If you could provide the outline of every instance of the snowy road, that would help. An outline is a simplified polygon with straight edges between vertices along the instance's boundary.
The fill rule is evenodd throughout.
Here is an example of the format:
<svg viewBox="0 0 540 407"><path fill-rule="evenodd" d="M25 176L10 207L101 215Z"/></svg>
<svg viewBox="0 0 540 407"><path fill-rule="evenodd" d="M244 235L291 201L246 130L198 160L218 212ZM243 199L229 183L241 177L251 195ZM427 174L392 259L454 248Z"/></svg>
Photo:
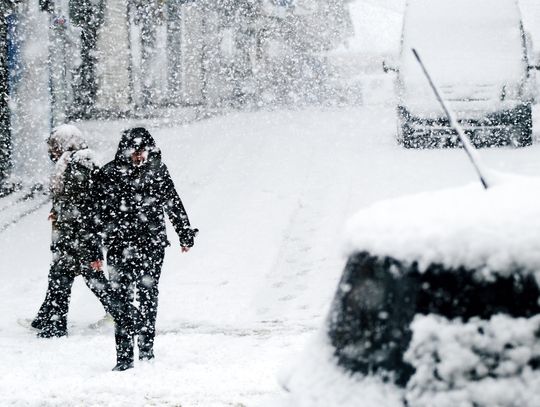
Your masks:
<svg viewBox="0 0 540 407"><path fill-rule="evenodd" d="M194 225L201 230L196 246L187 256L180 253L172 228L168 233L173 246L168 249L162 275L155 363L138 364L135 369L120 374L109 371L114 364L114 341L111 326L99 331L86 328L104 313L80 278L75 282L70 313L70 337L41 341L16 323L17 318L34 316L44 296L50 254L48 250L50 235L46 206L0 233L0 355L0 406L144 406L161 405L193 407L277 405L276 372L295 354L322 323L342 265L340 234L344 221L357 209L382 198L474 182L474 174L462 150L410 151L398 147L393 138L395 126L393 109L382 105L346 109L237 113L175 128L157 127L153 131ZM518 150L506 148L481 151L487 164L500 170L540 176L540 144ZM104 162L112 157L123 123L112 125L89 123L84 127Z"/></svg>

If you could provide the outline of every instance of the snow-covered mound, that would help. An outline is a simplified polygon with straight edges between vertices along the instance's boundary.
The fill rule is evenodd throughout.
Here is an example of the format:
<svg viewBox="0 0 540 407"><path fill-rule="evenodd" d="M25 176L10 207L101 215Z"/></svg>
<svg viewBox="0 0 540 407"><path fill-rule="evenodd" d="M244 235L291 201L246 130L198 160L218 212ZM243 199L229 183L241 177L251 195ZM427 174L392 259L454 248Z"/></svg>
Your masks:
<svg viewBox="0 0 540 407"><path fill-rule="evenodd" d="M385 382L381 377L373 376L352 375L337 365L337 361L333 355L334 350L331 345L325 332L321 330L308 344L300 357L289 371L281 372L280 382L282 386L288 389L288 396L282 407L403 407L404 390L389 382Z"/></svg>
<svg viewBox="0 0 540 407"><path fill-rule="evenodd" d="M459 188L426 193L380 202L357 213L348 224L346 232L346 248L347 254L359 251L367 251L376 256L389 256L407 263L418 262L419 270L424 270L431 264L443 264L448 268L465 267L482 271L484 276L506 276L518 269L528 272L537 272L540 279L540 178L515 178L485 191L479 183Z"/></svg>
<svg viewBox="0 0 540 407"><path fill-rule="evenodd" d="M540 316L529 318L514 318L504 315L495 315L490 320L472 319L466 323L431 314L426 316L418 314L412 324L413 338L405 356L406 360L417 369L404 390L376 375L353 374L338 366L326 334L322 330L308 345L293 369L282 373L281 384L290 391L283 407L402 407L406 404L417 407L452 407L456 406L501 407L531 407L540 405L540 372L537 367L540 359L540 343L537 332L540 328Z"/></svg>
<svg viewBox="0 0 540 407"><path fill-rule="evenodd" d="M472 319L467 323L457 320L450 321L440 316L417 316L412 325L413 338L405 357L417 370L407 385L406 398L410 406L423 407L435 406L442 407L465 406L512 406L531 407L540 405L540 371L538 367L540 360L540 342L538 335L540 328L540 316L529 318L514 318L504 315L495 315L489 320Z"/></svg>

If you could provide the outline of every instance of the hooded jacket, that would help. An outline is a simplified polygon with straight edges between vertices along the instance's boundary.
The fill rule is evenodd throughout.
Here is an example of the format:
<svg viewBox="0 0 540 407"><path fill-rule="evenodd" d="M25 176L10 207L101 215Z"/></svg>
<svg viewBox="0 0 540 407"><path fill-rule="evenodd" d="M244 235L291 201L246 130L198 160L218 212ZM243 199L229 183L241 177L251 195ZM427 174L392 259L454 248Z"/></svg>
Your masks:
<svg viewBox="0 0 540 407"><path fill-rule="evenodd" d="M95 232L94 213L94 194L95 178L98 168L92 152L88 147L80 131L73 125L62 125L55 128L47 140L48 145L55 147L60 156L56 160L50 183L50 189L52 201L53 236L51 248L53 252L82 263L88 263L99 255L99 245L95 244L92 236Z"/></svg>
<svg viewBox="0 0 540 407"><path fill-rule="evenodd" d="M149 132L143 128L134 128L125 131L122 135L115 158L100 170L98 185L98 213L101 232L106 248L123 247L129 245L163 247L169 245L166 234L164 213L166 212L178 235L182 246L189 247L193 246L194 231L190 227L188 217L165 164L161 161L161 152ZM140 166L133 165L130 155L135 151L143 151L147 156L146 161Z"/></svg>

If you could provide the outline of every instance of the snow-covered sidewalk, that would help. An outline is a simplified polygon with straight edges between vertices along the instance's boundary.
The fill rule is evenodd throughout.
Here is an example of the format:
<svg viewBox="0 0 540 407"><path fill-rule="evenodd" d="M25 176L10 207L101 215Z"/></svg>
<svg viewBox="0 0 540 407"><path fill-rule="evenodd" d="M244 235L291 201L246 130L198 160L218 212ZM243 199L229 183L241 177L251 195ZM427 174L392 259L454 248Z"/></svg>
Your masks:
<svg viewBox="0 0 540 407"><path fill-rule="evenodd" d="M32 186L22 186L18 187L11 193L4 197L0 198L0 233L16 223L24 217L29 215L38 210L49 202L49 194L45 187L41 184L36 184Z"/></svg>

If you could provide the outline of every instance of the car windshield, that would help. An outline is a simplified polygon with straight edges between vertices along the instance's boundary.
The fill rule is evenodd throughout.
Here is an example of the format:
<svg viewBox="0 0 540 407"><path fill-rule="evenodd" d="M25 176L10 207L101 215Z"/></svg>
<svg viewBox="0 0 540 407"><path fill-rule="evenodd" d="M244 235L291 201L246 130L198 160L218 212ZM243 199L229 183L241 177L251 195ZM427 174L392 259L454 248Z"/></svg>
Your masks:
<svg viewBox="0 0 540 407"><path fill-rule="evenodd" d="M518 82L524 74L524 56L520 12L515 0L502 0L495 2L488 0L410 0L404 19L401 72L407 91L417 93L419 86L426 89L426 81L410 50L415 47L422 57L436 82L442 86L459 85L473 90L477 86L493 86L497 88L495 95L498 96L503 85Z"/></svg>

